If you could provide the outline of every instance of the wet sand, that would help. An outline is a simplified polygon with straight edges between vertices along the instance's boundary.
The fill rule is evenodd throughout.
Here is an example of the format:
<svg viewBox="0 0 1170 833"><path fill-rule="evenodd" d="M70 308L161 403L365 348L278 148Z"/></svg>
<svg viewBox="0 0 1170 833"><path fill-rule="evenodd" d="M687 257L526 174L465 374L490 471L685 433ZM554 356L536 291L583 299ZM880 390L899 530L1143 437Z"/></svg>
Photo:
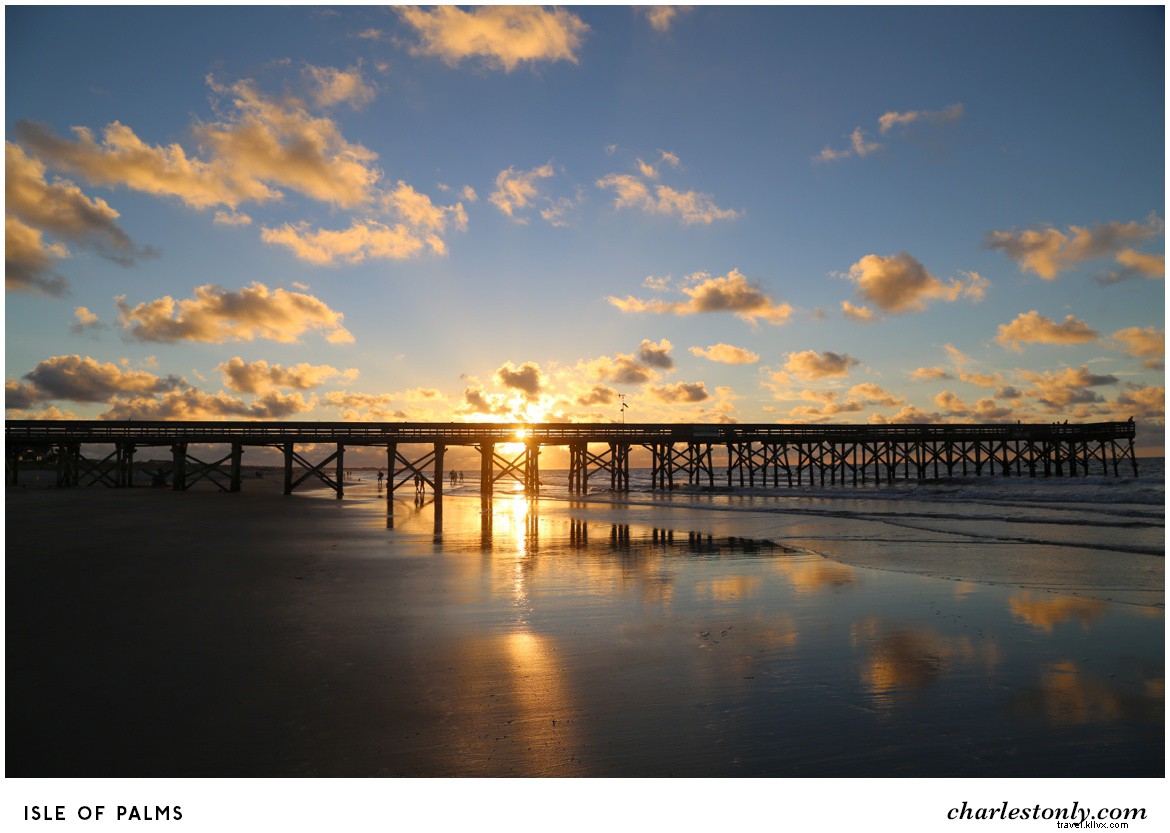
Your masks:
<svg viewBox="0 0 1170 833"><path fill-rule="evenodd" d="M321 494L278 495L274 481L248 482L242 494L143 490L13 491L7 495L7 774L11 776L266 776L519 775L574 776L895 775L1161 776L1164 764L1164 614L1148 554L1108 566L1109 581L1126 576L1122 594L1093 572L1090 555L1064 575L1061 563L1024 565L1000 552L1002 574L993 584L909 571L869 567L851 521L691 510L665 506L589 504L500 496L486 515L475 498L448 497L438 524L431 505L397 504L390 530L383 503L362 483L342 502ZM944 556L961 547L962 535L909 529L893 546ZM838 557L810 554L802 544L826 541L826 522L840 533Z"/></svg>

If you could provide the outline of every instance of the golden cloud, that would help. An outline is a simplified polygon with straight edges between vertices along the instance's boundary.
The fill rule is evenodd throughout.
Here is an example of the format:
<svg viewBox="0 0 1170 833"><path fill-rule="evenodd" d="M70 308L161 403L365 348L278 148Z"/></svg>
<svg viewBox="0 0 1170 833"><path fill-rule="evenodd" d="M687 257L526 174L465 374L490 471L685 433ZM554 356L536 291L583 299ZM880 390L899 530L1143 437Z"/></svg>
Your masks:
<svg viewBox="0 0 1170 833"><path fill-rule="evenodd" d="M736 268L723 277L713 277L703 272L691 276L692 285L683 287L682 292L689 297L687 301L671 302L655 299L644 300L629 296L623 299L610 296L606 300L623 312L649 312L659 314L687 315L716 312L731 312L741 319L754 325L761 319L776 325L782 324L790 315L793 309L788 303L774 303L757 283L751 282Z"/></svg>
<svg viewBox="0 0 1170 833"><path fill-rule="evenodd" d="M344 316L313 295L276 288L271 290L262 283L255 282L239 291L230 291L211 284L196 288L193 298L177 300L170 296L130 306L122 295L116 299L120 321L127 334L134 340L169 343L186 341L221 343L262 338L285 343L293 342L310 329L319 331L332 343L353 342L353 337L343 326Z"/></svg>
<svg viewBox="0 0 1170 833"><path fill-rule="evenodd" d="M724 343L719 343L705 348L695 347L690 348L691 353L715 362L732 365L751 364L759 361L760 356L749 350Z"/></svg>
<svg viewBox="0 0 1170 833"><path fill-rule="evenodd" d="M452 66L469 59L478 58L488 67L501 68L509 72L524 63L565 60L575 64L583 39L589 28L579 17L565 10L517 6L483 6L465 10L452 6L441 6L426 10L416 7L404 7L397 10L404 21L416 30L420 40L411 48L413 53L436 56Z"/></svg>
<svg viewBox="0 0 1170 833"><path fill-rule="evenodd" d="M1008 324L999 325L995 341L1002 345L1016 351L1022 351L1024 344L1054 344L1063 345L1087 343L1098 340L1100 335L1082 320L1077 319L1072 315L1067 315L1063 322L1057 322L1033 310L1021 314Z"/></svg>
<svg viewBox="0 0 1170 833"><path fill-rule="evenodd" d="M906 252L900 252L892 256L867 255L851 266L847 277L856 283L859 296L873 303L886 312L897 313L923 310L930 300L956 301L963 297L977 302L983 298L989 282L976 273L967 273L961 278L943 282L927 271L922 264Z"/></svg>

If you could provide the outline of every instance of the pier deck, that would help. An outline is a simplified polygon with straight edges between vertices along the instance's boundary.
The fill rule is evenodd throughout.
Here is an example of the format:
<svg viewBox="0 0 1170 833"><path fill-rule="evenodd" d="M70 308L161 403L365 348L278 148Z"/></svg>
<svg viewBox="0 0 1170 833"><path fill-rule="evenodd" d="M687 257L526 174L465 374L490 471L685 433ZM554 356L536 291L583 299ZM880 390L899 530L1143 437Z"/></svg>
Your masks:
<svg viewBox="0 0 1170 833"><path fill-rule="evenodd" d="M284 455L284 492L290 494L309 478L317 478L342 497L345 447L385 447L389 495L417 477L441 500L445 450L450 446L474 446L481 454L481 492L487 497L500 479L516 479L531 493L539 492L539 459L542 446L568 446L570 492L585 493L593 476L608 476L611 490L628 491L630 448L646 448L652 461L652 488L736 486L785 488L803 485L851 484L962 475L1023 476L1120 476L1123 463L1137 476L1133 422L879 425L602 423L453 423L7 420L5 425L7 482L17 485L21 467L31 461L55 465L58 486L103 485L118 488L131 487L135 452L144 447L170 447L173 469L160 473L177 492L205 479L228 492L240 491L242 458L246 448L274 447ZM325 460L313 463L296 449L307 444L336 448ZM726 452L726 463L714 463L714 449Z"/></svg>

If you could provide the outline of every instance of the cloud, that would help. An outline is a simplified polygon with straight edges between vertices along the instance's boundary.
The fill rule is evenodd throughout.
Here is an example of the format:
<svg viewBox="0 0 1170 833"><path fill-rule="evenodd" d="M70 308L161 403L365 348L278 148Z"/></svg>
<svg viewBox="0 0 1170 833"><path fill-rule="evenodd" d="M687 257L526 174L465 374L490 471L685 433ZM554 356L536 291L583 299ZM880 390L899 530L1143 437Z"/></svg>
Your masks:
<svg viewBox="0 0 1170 833"><path fill-rule="evenodd" d="M67 400L79 402L103 402L117 394L151 394L173 390L184 385L183 379L174 376L160 377L146 371L125 369L113 363L103 363L87 356L68 355L52 357L41 362L22 377L27 383L8 381L6 385L6 408L24 408L34 403L55 400Z"/></svg>
<svg viewBox="0 0 1170 833"><path fill-rule="evenodd" d="M596 180L597 187L615 191L614 208L637 208L646 213L667 216L677 216L685 225L708 224L723 220L732 220L740 216L742 212L718 207L710 195L694 191L679 191L666 185L647 183L633 175L612 173Z"/></svg>
<svg viewBox="0 0 1170 833"><path fill-rule="evenodd" d="M857 292L860 297L876 305L885 312L898 313L923 310L931 299L952 302L964 297L977 302L982 299L989 283L976 273L968 273L962 278L944 283L926 270L921 263L906 252L900 252L892 256L867 255L851 266L847 277L857 283Z"/></svg>
<svg viewBox="0 0 1170 833"><path fill-rule="evenodd" d="M307 400L300 393L285 395L272 391L249 402L222 392L210 394L193 387L169 392L157 397L115 397L110 403L109 409L101 415L101 419L114 420L138 419L143 420L193 420L223 418L265 419L281 419L311 410L316 404L315 396Z"/></svg>
<svg viewBox="0 0 1170 833"><path fill-rule="evenodd" d="M210 343L224 343L232 341L250 341L260 338L286 343L294 342L309 329L319 331L332 343L353 342L353 337L343 326L344 316L313 295L276 288L271 290L262 283L255 282L239 291L230 291L211 284L196 288L193 298L178 300L167 296L131 307L122 295L116 299L121 325L133 340L168 343L187 341Z"/></svg>
<svg viewBox="0 0 1170 833"><path fill-rule="evenodd" d="M46 242L41 232L8 214L5 218L5 277L7 290L33 292L58 297L68 293L68 280L53 271L56 261L70 257L68 249L62 244Z"/></svg>
<svg viewBox="0 0 1170 833"><path fill-rule="evenodd" d="M1165 353L1165 346L1164 329L1158 329L1153 326L1144 328L1132 327L1119 330L1113 333L1112 337L1114 341L1122 343L1127 354L1135 357L1147 359L1143 366L1152 369L1163 369L1163 360Z"/></svg>
<svg viewBox="0 0 1170 833"><path fill-rule="evenodd" d="M645 7L638 7L637 11L645 17L655 31L662 33L669 31L676 19L680 16L691 11L693 7L689 6L649 6Z"/></svg>
<svg viewBox="0 0 1170 833"><path fill-rule="evenodd" d="M116 222L120 215L101 198L88 198L73 182L57 178L51 183L45 180L45 166L41 161L28 155L17 145L6 141L6 211L30 226L64 241L93 248L100 255L122 265L131 265L138 259L156 254L151 250L139 248Z"/></svg>
<svg viewBox="0 0 1170 833"><path fill-rule="evenodd" d="M873 414L870 420L871 424L921 424L936 423L942 421L942 415L937 412L928 413L913 405L907 405L897 414L891 417L886 417L880 414Z"/></svg>
<svg viewBox="0 0 1170 833"><path fill-rule="evenodd" d="M858 360L847 354L839 354L829 351L821 352L807 350L789 354L784 366L784 371L808 380L819 380L829 378L839 378L848 375L851 368L861 364Z"/></svg>
<svg viewBox="0 0 1170 833"><path fill-rule="evenodd" d="M613 384L636 385L659 379L659 374L654 369L642 364L632 355L618 353L614 357L602 356L581 364L581 370L586 377Z"/></svg>
<svg viewBox="0 0 1170 833"><path fill-rule="evenodd" d="M990 374L977 371L968 371L960 367L957 370L959 380L966 383L982 387L995 388L1005 386L1005 381L1001 374L997 373Z"/></svg>
<svg viewBox="0 0 1170 833"><path fill-rule="evenodd" d="M1056 411L1071 405L1103 401L1103 397L1089 389L1118 383L1117 377L1107 374L1092 374L1084 364L1077 368L1066 368L1055 372L1047 371L1042 373L1024 370L1019 371L1022 378L1036 387L1024 392L1025 396L1036 399L1050 411Z"/></svg>
<svg viewBox="0 0 1170 833"><path fill-rule="evenodd" d="M1017 231L991 231L986 237L985 243L988 248L1001 251L1017 263L1022 273L1032 272L1045 280L1055 280L1060 273L1071 269L1083 262L1114 255L1121 261L1121 253L1133 243L1164 236L1164 222L1152 212L1144 222L1112 222L1085 227L1071 226L1064 232L1051 227L1035 227ZM1148 255L1144 256L1131 251L1124 257L1132 264L1136 263L1147 269L1153 269L1155 264Z"/></svg>
<svg viewBox="0 0 1170 833"><path fill-rule="evenodd" d="M712 277L706 273L697 273L690 278L692 285L681 288L688 297L686 301L669 302L655 299L645 300L628 296L624 299L611 296L606 299L623 312L647 312L659 314L687 315L717 312L730 312L754 326L760 319L776 325L782 324L790 315L793 309L788 303L775 304L756 282L751 282L736 268L723 277Z"/></svg>
<svg viewBox="0 0 1170 833"><path fill-rule="evenodd" d="M695 355L705 358L711 361L732 365L752 364L759 361L760 356L749 350L724 343L719 343L705 348L691 347L690 352Z"/></svg>
<svg viewBox="0 0 1170 833"><path fill-rule="evenodd" d="M346 70L342 70L335 68L306 65L304 71L309 84L309 95L314 104L320 108L327 108L345 103L356 111L373 101L376 95L376 88L363 77L359 67L352 67Z"/></svg>
<svg viewBox="0 0 1170 833"><path fill-rule="evenodd" d="M523 393L527 399L534 400L540 396L544 386L544 378L538 365L532 362L526 362L518 367L509 361L495 371L494 377L498 383L505 387L517 390Z"/></svg>
<svg viewBox="0 0 1170 833"><path fill-rule="evenodd" d="M1142 277L1148 279L1164 279L1165 273L1165 255L1158 253L1146 253L1138 252L1132 249L1124 249L1116 254L1115 260L1122 268L1106 275L1100 275L1095 279L1103 285L1111 285L1133 277Z"/></svg>
<svg viewBox="0 0 1170 833"><path fill-rule="evenodd" d="M897 396L874 383L867 382L855 385L848 392L848 396L860 399L866 403L886 407L895 407L905 404L905 399Z"/></svg>
<svg viewBox="0 0 1170 833"><path fill-rule="evenodd" d="M467 215L462 203L446 206L435 205L428 196L417 191L411 186L400 180L393 190L383 195L381 199L383 210L390 214L396 215L412 228L426 232L441 233L450 225L464 231L467 226Z"/></svg>
<svg viewBox="0 0 1170 833"><path fill-rule="evenodd" d="M200 147L206 151L206 159L191 157L178 143L155 147L141 140L131 128L116 121L106 126L99 140L88 127L73 127L74 139L58 137L48 126L20 121L14 130L21 142L54 167L80 175L93 184L127 188L159 196L174 196L197 210L220 206L233 209L245 202L263 203L282 197L279 187L286 187L314 199L347 208L368 203L381 172L373 165L377 155L360 145L346 141L334 120L310 114L302 101L289 97L279 101L264 97L248 79L225 87L209 76L208 83L215 94L231 98L227 114L218 120L194 124L192 131Z"/></svg>
<svg viewBox="0 0 1170 833"><path fill-rule="evenodd" d="M864 306L857 306L848 301L843 301L841 305L842 311L846 318L861 322L868 322L873 320L875 314L873 310Z"/></svg>
<svg viewBox="0 0 1170 833"><path fill-rule="evenodd" d="M1076 319L1070 314L1060 323L1039 314L1035 309L1017 316L1012 322L999 326L995 341L1012 350L1021 351L1023 344L1077 344L1095 341L1101 336L1082 320Z"/></svg>
<svg viewBox="0 0 1170 833"><path fill-rule="evenodd" d="M1122 410L1129 410L1132 416L1139 418L1154 419L1165 417L1165 393L1164 386L1136 386L1125 391L1119 395L1115 403L1115 407Z"/></svg>
<svg viewBox="0 0 1170 833"><path fill-rule="evenodd" d="M839 150L826 146L813 159L818 162L830 162L854 156L864 157L882 148L882 144L869 141L865 138L865 133L859 125L849 134L850 142L849 147Z"/></svg>
<svg viewBox="0 0 1170 833"><path fill-rule="evenodd" d="M916 369L911 375L912 381L920 381L949 380L955 378L942 367L935 366L930 368L922 367Z"/></svg>
<svg viewBox="0 0 1170 833"><path fill-rule="evenodd" d="M67 420L75 420L79 417L73 412L61 409L53 405L44 405L38 410L11 410L6 415L6 419L21 420L46 420L50 421Z"/></svg>
<svg viewBox="0 0 1170 833"><path fill-rule="evenodd" d="M884 135L896 126L908 126L917 122L924 122L941 123L958 120L964 115L964 104L957 103L936 111L915 110L902 112L888 111L878 118L880 132Z"/></svg>
<svg viewBox="0 0 1170 833"><path fill-rule="evenodd" d="M673 346L669 340L663 339L657 343L652 342L647 339L643 339L637 351L636 355L639 362L645 365L665 370L671 370L674 366L674 360L669 354Z"/></svg>
<svg viewBox="0 0 1170 833"><path fill-rule="evenodd" d="M87 307L79 306L74 309L75 322L70 326L70 331L76 334L81 334L105 328L98 315L94 314Z"/></svg>
<svg viewBox="0 0 1170 833"><path fill-rule="evenodd" d="M980 398L974 406L969 405L956 395L949 391L944 391L935 396L935 403L951 416L968 418L980 422L994 422L1006 420L1012 417L1012 412L1011 408L1000 406L993 398Z"/></svg>
<svg viewBox="0 0 1170 833"><path fill-rule="evenodd" d="M435 235L421 236L403 223L391 226L372 220L362 221L352 220L349 228L339 230L311 229L307 223L286 224L278 228L262 228L261 239L267 243L283 246L288 249L299 259L319 265L332 265L339 261L354 264L369 259L384 259L399 260L417 257L428 248L437 255L445 254L446 248L441 238Z"/></svg>
<svg viewBox="0 0 1170 833"><path fill-rule="evenodd" d="M525 224L528 219L515 215L517 210L531 207L541 196L537 182L553 176L554 172L550 163L526 171L517 171L511 166L499 172L495 181L496 190L489 195L489 201L510 218Z"/></svg>
<svg viewBox="0 0 1170 833"><path fill-rule="evenodd" d="M585 407L596 405L610 405L618 400L619 394L615 389L603 384L594 384L586 390L578 393L574 399L575 404Z"/></svg>
<svg viewBox="0 0 1170 833"><path fill-rule="evenodd" d="M666 404L703 402L709 399L710 395L703 382L684 383L684 382L665 385L649 385L646 389L647 393L654 399Z"/></svg>
<svg viewBox="0 0 1170 833"><path fill-rule="evenodd" d="M908 111L904 112L888 111L878 118L878 130L883 136L888 134L893 127L900 125L905 127L918 122L942 123L956 120L964 114L963 104L954 104L937 111ZM852 157L864 157L884 147L881 143L868 140L865 132L859 125L849 135L850 142L848 147L839 149L826 146L813 158L813 162L830 162Z"/></svg>
<svg viewBox="0 0 1170 833"><path fill-rule="evenodd" d="M288 368L262 360L248 362L237 356L217 366L225 386L236 393L257 394L280 388L300 390L306 390L320 386L330 379L340 376L349 380L356 378L359 372L355 369L341 370L329 365L313 365L303 362Z"/></svg>
<svg viewBox="0 0 1170 833"><path fill-rule="evenodd" d="M218 225L237 226L244 226L252 224L252 217L242 212L220 210L215 212L213 222Z"/></svg>
<svg viewBox="0 0 1170 833"><path fill-rule="evenodd" d="M332 391L324 394L323 401L337 408L341 413L342 419L346 421L381 421L391 419L405 420L407 416L404 411L392 407L396 397L392 394L371 394L356 392Z"/></svg>
<svg viewBox="0 0 1170 833"><path fill-rule="evenodd" d="M452 66L469 59L479 58L485 66L510 72L521 64L564 60L576 64L583 39L590 28L579 18L566 10L519 6L481 7L464 10L450 5L424 10L417 7L403 7L397 11L404 21L416 30L419 40L411 49L412 53L435 56Z"/></svg>

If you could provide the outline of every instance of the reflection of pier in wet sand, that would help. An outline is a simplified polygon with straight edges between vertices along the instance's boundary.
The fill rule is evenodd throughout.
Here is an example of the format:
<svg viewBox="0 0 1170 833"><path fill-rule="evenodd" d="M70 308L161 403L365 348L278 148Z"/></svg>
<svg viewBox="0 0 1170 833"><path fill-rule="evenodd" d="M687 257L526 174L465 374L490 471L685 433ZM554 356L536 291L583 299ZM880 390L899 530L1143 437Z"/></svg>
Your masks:
<svg viewBox="0 0 1170 833"><path fill-rule="evenodd" d="M227 493L241 491L243 455L250 448L275 448L283 457L283 492L289 494L308 481L317 481L343 497L346 448L385 448L389 499L410 483L442 501L447 448L454 446L474 447L480 454L480 494L489 499L497 482L515 480L529 495L540 492L540 449L550 446L569 447L569 493L586 494L591 478L606 477L611 491L630 491L630 450L645 449L652 464L651 489L668 490L679 486L792 488L803 485L858 485L945 476L1072 477L1096 474L1119 477L1123 463L1137 476L1133 422L1076 424L792 425L625 424L549 423L540 424L28 421L7 420L6 464L9 483L18 484L20 468L30 462L54 466L57 486L102 485L118 488L133 486L134 456L141 448L168 447L172 453L172 468L151 475L180 492L205 479ZM305 446L334 448L316 463L306 455ZM716 476L715 448L725 452L727 461ZM207 460L192 453L200 445L217 449Z"/></svg>

